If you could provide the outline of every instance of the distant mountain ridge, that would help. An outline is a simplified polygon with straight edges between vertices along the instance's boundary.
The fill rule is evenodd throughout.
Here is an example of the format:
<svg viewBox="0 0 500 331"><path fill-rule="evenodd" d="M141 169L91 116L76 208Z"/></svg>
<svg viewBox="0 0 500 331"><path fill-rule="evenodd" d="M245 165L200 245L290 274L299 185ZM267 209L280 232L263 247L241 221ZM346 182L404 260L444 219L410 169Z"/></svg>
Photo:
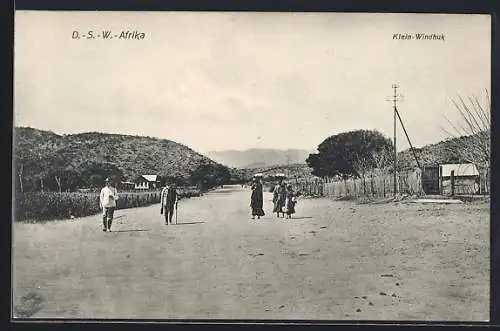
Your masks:
<svg viewBox="0 0 500 331"><path fill-rule="evenodd" d="M262 168L281 165L292 164L305 164L305 161L312 151L300 149L288 149L284 150L280 149L262 148L252 148L254 149L240 150L210 151L206 154L210 159L230 167L243 168Z"/></svg>

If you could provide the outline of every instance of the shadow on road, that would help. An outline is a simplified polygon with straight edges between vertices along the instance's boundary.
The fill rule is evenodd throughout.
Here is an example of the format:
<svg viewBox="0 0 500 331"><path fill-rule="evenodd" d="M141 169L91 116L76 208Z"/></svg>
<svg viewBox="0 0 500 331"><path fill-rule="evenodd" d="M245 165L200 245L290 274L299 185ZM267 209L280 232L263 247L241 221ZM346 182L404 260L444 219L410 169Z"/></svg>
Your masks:
<svg viewBox="0 0 500 331"><path fill-rule="evenodd" d="M152 231L149 229L131 229L129 230L114 230L111 232L135 232L148 231Z"/></svg>
<svg viewBox="0 0 500 331"><path fill-rule="evenodd" d="M203 221L199 222L191 222L179 223L175 223L169 224L169 226L172 225L186 225L199 224L206 223Z"/></svg>
<svg viewBox="0 0 500 331"><path fill-rule="evenodd" d="M306 219L310 219L314 218L309 216L306 216L302 217L294 217L287 219L284 220L299 220Z"/></svg>

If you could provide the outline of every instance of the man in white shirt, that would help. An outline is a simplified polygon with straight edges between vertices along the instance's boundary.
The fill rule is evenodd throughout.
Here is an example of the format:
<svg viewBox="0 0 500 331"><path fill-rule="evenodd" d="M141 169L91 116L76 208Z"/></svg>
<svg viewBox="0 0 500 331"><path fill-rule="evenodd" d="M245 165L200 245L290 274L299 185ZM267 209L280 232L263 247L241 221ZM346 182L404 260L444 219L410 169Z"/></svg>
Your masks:
<svg viewBox="0 0 500 331"><path fill-rule="evenodd" d="M112 185L109 178L105 179L106 186L101 190L100 195L100 205L103 211L103 232L112 232L110 230L113 218L115 207L116 209L116 201L118 198L118 194L116 189Z"/></svg>

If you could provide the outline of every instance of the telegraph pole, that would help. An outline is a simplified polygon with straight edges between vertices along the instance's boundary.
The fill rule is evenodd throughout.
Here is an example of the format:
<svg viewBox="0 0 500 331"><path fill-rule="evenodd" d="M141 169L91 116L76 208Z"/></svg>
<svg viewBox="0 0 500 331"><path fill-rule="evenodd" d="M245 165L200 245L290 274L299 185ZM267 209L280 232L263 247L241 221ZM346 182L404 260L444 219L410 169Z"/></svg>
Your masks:
<svg viewBox="0 0 500 331"><path fill-rule="evenodd" d="M393 119L394 135L393 139L394 147L394 158L393 156L394 162L394 174L393 172L394 179L393 177L394 183L393 188L394 192L394 196L396 196L397 192L397 173L396 169L397 161L397 143L396 138L397 130L397 115L398 117L397 108L397 102L402 100L401 99L402 95L397 93L397 89L399 88L399 83L398 85L397 83L392 85L393 91L393 96L388 100L386 101L390 101L393 102Z"/></svg>

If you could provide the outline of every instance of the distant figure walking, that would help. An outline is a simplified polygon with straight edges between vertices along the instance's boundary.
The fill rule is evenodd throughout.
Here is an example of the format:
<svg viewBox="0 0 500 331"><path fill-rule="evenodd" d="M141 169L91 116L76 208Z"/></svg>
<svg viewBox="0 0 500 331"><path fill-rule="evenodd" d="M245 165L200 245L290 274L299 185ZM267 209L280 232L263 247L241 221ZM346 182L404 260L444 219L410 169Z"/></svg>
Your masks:
<svg viewBox="0 0 500 331"><path fill-rule="evenodd" d="M251 204L250 204L252 211L252 220L253 218L254 220L256 215L259 220L261 218L260 217L265 215L265 214L263 210L263 187L262 183L258 178L254 177L253 182L251 188L252 191L251 196Z"/></svg>
<svg viewBox="0 0 500 331"><path fill-rule="evenodd" d="M100 193L100 205L103 211L102 219L103 221L103 232L111 232L111 227L115 209L116 209L116 201L118 198L118 194L116 188L113 187L111 182L109 178L105 178L105 187L103 187Z"/></svg>
<svg viewBox="0 0 500 331"><path fill-rule="evenodd" d="M274 205L273 212L276 212L278 219L280 216L280 212L285 218L285 212L284 214L283 208L285 207L286 197L286 188L283 182L283 178L280 178L279 183L274 187L273 194L273 201Z"/></svg>
<svg viewBox="0 0 500 331"><path fill-rule="evenodd" d="M287 218L291 218L292 214L296 213L295 212L295 206L297 202L297 198L298 194L293 190L292 185L288 185L287 190L287 195L286 210Z"/></svg>
<svg viewBox="0 0 500 331"><path fill-rule="evenodd" d="M165 220L165 224L168 225L169 223L172 224L172 221L174 210L177 206L178 200L178 196L175 184L166 185L163 189L161 193L161 209L160 214L164 214Z"/></svg>

